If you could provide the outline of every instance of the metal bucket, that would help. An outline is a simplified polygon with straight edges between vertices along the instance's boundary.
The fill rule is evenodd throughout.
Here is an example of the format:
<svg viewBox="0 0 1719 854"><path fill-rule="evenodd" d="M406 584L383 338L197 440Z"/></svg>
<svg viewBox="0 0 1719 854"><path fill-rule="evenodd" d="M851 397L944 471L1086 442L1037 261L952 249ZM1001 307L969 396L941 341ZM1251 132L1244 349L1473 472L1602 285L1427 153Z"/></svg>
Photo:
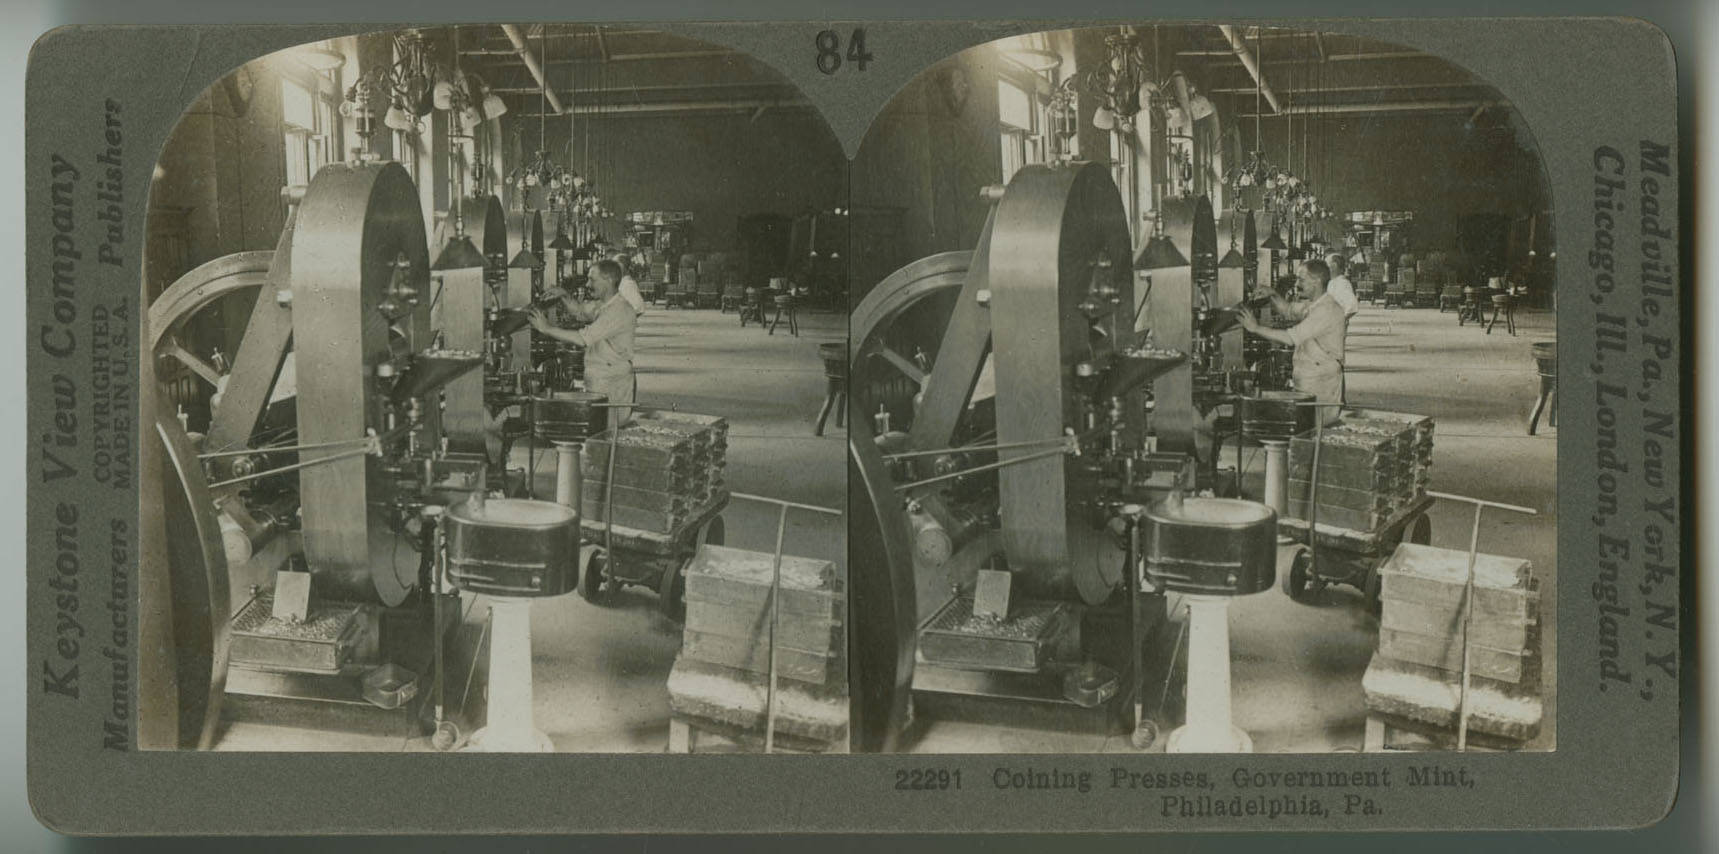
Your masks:
<svg viewBox="0 0 1719 854"><path fill-rule="evenodd" d="M1145 515L1147 576L1153 584L1177 592L1210 595L1244 595L1268 590L1275 581L1277 513L1262 503L1236 499L1189 497L1178 502L1168 501L1150 508Z"/></svg>
<svg viewBox="0 0 1719 854"><path fill-rule="evenodd" d="M462 502L450 507L443 520L448 575L456 586L468 591L497 596L525 597L557 596L572 591L577 585L580 537L578 513L572 508L545 501L522 499L492 499L480 502Z"/></svg>
<svg viewBox="0 0 1719 854"><path fill-rule="evenodd" d="M609 401L606 395L590 392L572 391L532 399L532 421L534 434L540 439L552 442L583 442L606 431L608 423L608 408L602 405Z"/></svg>

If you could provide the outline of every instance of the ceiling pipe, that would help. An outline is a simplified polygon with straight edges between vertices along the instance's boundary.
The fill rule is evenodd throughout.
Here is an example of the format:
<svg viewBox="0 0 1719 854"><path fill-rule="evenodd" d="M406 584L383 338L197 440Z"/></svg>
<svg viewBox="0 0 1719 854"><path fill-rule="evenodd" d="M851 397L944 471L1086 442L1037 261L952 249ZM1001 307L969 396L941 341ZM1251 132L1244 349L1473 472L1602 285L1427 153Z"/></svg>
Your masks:
<svg viewBox="0 0 1719 854"><path fill-rule="evenodd" d="M1261 69L1253 53L1241 36L1232 25L1218 25L1220 29L1230 43L1234 55L1254 78L1260 92L1271 107L1274 114L1282 112L1276 93L1265 80Z"/></svg>
<svg viewBox="0 0 1719 854"><path fill-rule="evenodd" d="M1293 114L1340 114L1441 111L1467 111L1482 107L1493 106L1492 102L1465 100L1453 101L1386 102L1358 104L1294 105L1281 112ZM1253 112L1240 116L1244 118L1254 117Z"/></svg>
<svg viewBox="0 0 1719 854"><path fill-rule="evenodd" d="M1390 83L1358 85L1312 87L1287 87L1286 92L1291 94L1308 93L1345 93L1413 90L1448 89L1470 89L1483 88L1483 84L1468 82L1435 82L1433 83ZM1228 86L1207 89L1207 93L1222 95L1252 95L1255 91L1253 86Z"/></svg>
<svg viewBox="0 0 1719 854"><path fill-rule="evenodd" d="M810 101L796 100L729 100L725 101L700 101L643 103L608 105L578 104L567 111L575 115L595 114L599 113L605 117L627 114L730 111L749 112L762 109L791 109L810 108L814 105ZM523 117L535 117L537 113L518 113Z"/></svg>
<svg viewBox="0 0 1719 854"><path fill-rule="evenodd" d="M549 87L543 67L539 63L538 59L528 46L518 26L504 23L501 27L530 73L537 81L546 95L546 99L556 115L563 115L564 109L559 98Z"/></svg>
<svg viewBox="0 0 1719 854"><path fill-rule="evenodd" d="M606 60L600 57L585 57L570 59L556 59L543 64L552 66L583 64L595 64L607 62L651 61L666 60L727 57L740 54L740 51L728 49L710 49L708 50L684 50L611 54ZM481 49L479 50L461 50L461 55L490 56L512 56L518 54L518 50ZM491 62L496 65L515 64L505 59Z"/></svg>

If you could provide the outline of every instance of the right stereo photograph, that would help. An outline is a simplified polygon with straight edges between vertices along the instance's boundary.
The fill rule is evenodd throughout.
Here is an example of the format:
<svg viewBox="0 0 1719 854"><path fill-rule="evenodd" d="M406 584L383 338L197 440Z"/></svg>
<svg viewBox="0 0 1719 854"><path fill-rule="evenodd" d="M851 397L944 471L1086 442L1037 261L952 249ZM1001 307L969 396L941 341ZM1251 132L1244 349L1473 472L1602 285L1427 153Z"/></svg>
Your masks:
<svg viewBox="0 0 1719 854"><path fill-rule="evenodd" d="M1556 742L1556 257L1548 180L1532 132L1501 92L1460 65L1412 47L1343 33L1335 22L1326 31L1235 24L1110 26L1022 34L962 51L920 73L876 117L852 165L848 392L852 741L855 751L909 753L1324 753L1396 749L1553 751Z"/></svg>

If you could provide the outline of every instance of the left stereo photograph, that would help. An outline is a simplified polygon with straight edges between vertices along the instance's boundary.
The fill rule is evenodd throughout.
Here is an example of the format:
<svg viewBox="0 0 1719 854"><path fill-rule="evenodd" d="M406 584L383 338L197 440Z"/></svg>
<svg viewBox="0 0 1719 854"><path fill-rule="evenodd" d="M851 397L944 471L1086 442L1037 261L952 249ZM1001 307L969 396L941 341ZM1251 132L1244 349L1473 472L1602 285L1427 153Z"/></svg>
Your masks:
<svg viewBox="0 0 1719 854"><path fill-rule="evenodd" d="M560 24L470 25L367 33L296 46L234 68L190 104L162 150L150 187L144 269L138 747L224 751L847 752L846 435L848 161L826 122L784 76L740 51L654 30Z"/></svg>

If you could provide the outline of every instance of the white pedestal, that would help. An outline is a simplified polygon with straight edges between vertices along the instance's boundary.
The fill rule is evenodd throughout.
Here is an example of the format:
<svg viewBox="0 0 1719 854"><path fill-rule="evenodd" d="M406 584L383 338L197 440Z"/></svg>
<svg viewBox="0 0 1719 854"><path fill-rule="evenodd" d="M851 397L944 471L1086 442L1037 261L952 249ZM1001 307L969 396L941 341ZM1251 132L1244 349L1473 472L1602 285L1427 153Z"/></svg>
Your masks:
<svg viewBox="0 0 1719 854"><path fill-rule="evenodd" d="M1266 456L1264 503L1275 511L1280 519L1286 515L1288 481L1287 452L1289 445L1288 441L1277 439L1262 439L1261 443L1265 450ZM1293 538L1281 533L1276 537L1280 544L1292 542Z"/></svg>
<svg viewBox="0 0 1719 854"><path fill-rule="evenodd" d="M535 727L533 712L533 683L531 657L530 612L533 599L494 597L491 606L491 645L489 661L487 726L473 734L466 749L471 751L505 753L551 752L554 747L548 736Z"/></svg>
<svg viewBox="0 0 1719 854"><path fill-rule="evenodd" d="M1228 614L1231 597L1187 595L1189 621L1186 724L1171 733L1166 744L1167 753L1252 753L1251 738L1232 724Z"/></svg>
<svg viewBox="0 0 1719 854"><path fill-rule="evenodd" d="M580 456L580 443L555 442L557 466L556 485L556 503L572 508L576 515L582 511L578 499L582 491L582 474Z"/></svg>

